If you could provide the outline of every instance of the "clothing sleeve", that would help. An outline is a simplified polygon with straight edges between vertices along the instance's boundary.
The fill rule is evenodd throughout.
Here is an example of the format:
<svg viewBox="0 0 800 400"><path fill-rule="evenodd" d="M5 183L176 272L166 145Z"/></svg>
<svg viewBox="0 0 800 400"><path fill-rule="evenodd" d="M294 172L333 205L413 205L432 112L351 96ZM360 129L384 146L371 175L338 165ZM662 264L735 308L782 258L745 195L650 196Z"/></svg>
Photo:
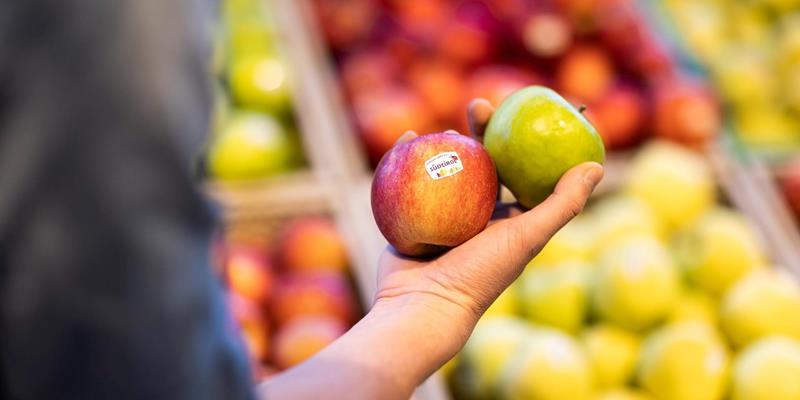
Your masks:
<svg viewBox="0 0 800 400"><path fill-rule="evenodd" d="M0 399L252 399L247 358L239 340L233 336L219 285L209 265L208 247L213 218L191 179L191 159L205 139L210 105L209 40L210 2L199 0L28 0L0 2Z"/></svg>

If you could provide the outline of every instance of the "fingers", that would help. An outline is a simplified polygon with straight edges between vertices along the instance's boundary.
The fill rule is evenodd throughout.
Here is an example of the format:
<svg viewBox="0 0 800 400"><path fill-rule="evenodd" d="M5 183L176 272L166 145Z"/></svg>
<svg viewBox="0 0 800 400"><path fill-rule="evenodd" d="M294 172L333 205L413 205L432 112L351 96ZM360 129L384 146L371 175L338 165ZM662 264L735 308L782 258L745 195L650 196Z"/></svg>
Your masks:
<svg viewBox="0 0 800 400"><path fill-rule="evenodd" d="M482 141L485 130L491 117L494 112L494 108L489 101L478 97L470 102L467 108L467 113L470 135L477 140Z"/></svg>
<svg viewBox="0 0 800 400"><path fill-rule="evenodd" d="M537 253L553 235L574 217L580 213L592 192L603 176L603 169L601 165L595 162L587 162L578 165L567 171L560 179L553 193L541 204L517 217L508 220L513 235L518 237L523 251Z"/></svg>

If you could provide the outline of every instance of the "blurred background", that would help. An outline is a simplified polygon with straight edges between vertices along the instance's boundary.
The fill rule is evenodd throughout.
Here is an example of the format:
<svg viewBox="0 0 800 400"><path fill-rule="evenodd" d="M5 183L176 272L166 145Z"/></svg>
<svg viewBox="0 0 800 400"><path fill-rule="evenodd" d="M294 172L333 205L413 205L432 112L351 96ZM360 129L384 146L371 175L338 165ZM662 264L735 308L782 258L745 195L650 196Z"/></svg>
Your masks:
<svg viewBox="0 0 800 400"><path fill-rule="evenodd" d="M212 63L216 98L208 148L197 169L205 190L220 206L225 220L212 253L220 276L229 289L228 302L251 355L255 381L299 363L345 332L368 309L374 288L376 259L386 245L372 218L368 195L372 168L406 129L426 133L452 129L467 134L465 107L470 100L480 96L497 105L515 89L535 84L553 87L584 112L603 138L607 149L606 177L584 213L558 234L484 316L464 350L417 390L418 399L712 399L800 400L800 4L800 0L223 0Z"/></svg>

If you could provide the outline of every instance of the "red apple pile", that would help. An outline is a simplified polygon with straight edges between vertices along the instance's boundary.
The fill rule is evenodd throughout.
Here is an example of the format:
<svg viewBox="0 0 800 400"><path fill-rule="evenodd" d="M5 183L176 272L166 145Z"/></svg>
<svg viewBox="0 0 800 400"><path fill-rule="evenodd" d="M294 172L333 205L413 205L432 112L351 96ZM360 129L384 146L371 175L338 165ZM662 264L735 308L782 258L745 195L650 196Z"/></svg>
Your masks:
<svg viewBox="0 0 800 400"><path fill-rule="evenodd" d="M707 87L678 73L675 60L665 43L650 30L634 0L437 0L415 1L393 0L316 0L318 19L338 67L360 137L374 167L401 134L410 129L425 133L454 129L464 133L466 129L465 105L474 97L484 97L496 104L514 90L534 83L553 87L577 105L587 105L587 115L602 135L608 150L624 149L636 145L648 136L655 135L695 147L702 147L718 133L720 121L716 97Z"/></svg>
<svg viewBox="0 0 800 400"><path fill-rule="evenodd" d="M253 364L254 379L260 379L270 374L302 362L344 333L357 319L360 312L349 272L349 261L343 240L331 221L323 217L304 217L288 221L271 237L230 238L215 245L213 258L228 287L228 305L235 324L234 329L240 332Z"/></svg>
<svg viewBox="0 0 800 400"><path fill-rule="evenodd" d="M794 213L796 217L800 220L800 157L798 157L787 163L781 168L778 171L778 177L781 188L791 209Z"/></svg>

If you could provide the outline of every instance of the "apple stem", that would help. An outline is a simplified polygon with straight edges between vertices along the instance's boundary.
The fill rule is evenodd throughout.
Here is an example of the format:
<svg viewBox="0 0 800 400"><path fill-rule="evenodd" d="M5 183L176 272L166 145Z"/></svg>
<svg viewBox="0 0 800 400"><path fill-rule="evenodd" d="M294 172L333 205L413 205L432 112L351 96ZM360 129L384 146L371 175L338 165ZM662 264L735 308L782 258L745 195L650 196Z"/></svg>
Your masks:
<svg viewBox="0 0 800 400"><path fill-rule="evenodd" d="M587 106L585 105L580 105L578 109L579 113L583 114L584 112L587 108Z"/></svg>

